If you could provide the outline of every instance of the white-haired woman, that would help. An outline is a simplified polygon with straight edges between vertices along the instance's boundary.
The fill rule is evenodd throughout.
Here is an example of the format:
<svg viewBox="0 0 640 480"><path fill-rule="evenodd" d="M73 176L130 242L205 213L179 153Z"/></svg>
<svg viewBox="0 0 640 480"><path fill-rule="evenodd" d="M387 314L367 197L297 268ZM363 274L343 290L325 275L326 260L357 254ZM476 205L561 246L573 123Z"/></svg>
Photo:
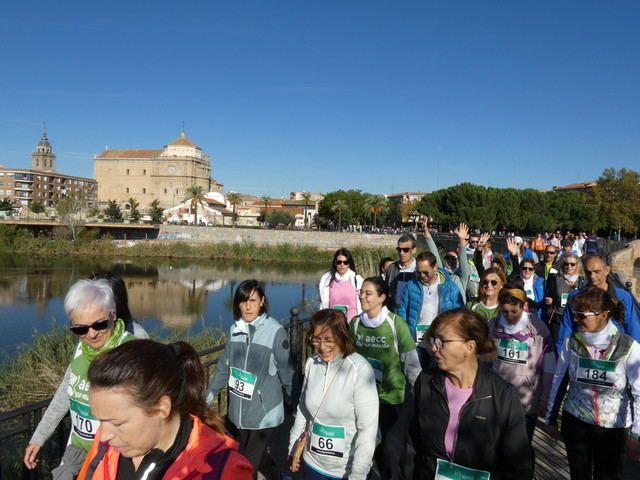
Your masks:
<svg viewBox="0 0 640 480"><path fill-rule="evenodd" d="M78 473L98 427L98 423L92 415L89 403L89 383L87 377L89 364L100 354L136 337L125 331L124 321L116 318L116 305L112 288L107 280L79 280L69 290L65 298L64 305L65 312L71 323L69 329L80 338L63 380L25 450L24 463L30 469L37 467L37 456L43 444L52 434L66 413L70 410L72 422L72 427L69 441L60 465L51 472L53 480L72 480Z"/></svg>

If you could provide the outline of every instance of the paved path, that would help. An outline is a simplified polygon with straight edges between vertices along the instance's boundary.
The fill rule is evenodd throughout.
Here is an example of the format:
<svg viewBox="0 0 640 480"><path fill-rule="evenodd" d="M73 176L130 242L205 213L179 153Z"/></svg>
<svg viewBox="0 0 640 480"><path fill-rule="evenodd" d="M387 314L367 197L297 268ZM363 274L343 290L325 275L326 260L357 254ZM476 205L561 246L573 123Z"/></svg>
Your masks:
<svg viewBox="0 0 640 480"><path fill-rule="evenodd" d="M570 480L569 471L563 442L555 440L538 427L534 436L533 444L536 454L536 461L535 480ZM294 418L288 415L285 422L273 435L269 447L273 458L278 460L278 469L283 479L287 476L293 479L302 478L288 471L285 464L288 445L288 433ZM625 465L623 480L640 480L640 462L634 462L628 461ZM259 475L260 479L265 479L263 475Z"/></svg>

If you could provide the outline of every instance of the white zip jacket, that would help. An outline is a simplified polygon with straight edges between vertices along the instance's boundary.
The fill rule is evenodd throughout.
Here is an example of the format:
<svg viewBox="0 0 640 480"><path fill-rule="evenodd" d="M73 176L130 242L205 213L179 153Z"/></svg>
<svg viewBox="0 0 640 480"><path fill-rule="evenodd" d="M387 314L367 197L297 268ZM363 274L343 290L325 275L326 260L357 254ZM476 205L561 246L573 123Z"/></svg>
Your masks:
<svg viewBox="0 0 640 480"><path fill-rule="evenodd" d="M289 452L291 453L296 441L308 426L309 432L302 459L307 465L325 475L353 480L365 480L371 468L376 442L379 402L373 369L365 358L356 352L346 357L340 355L327 364L316 354L308 359L305 366L305 380L294 424L290 433ZM328 435L322 434L323 430L328 431ZM312 435L312 430L318 433ZM332 436L332 432L339 432Z"/></svg>

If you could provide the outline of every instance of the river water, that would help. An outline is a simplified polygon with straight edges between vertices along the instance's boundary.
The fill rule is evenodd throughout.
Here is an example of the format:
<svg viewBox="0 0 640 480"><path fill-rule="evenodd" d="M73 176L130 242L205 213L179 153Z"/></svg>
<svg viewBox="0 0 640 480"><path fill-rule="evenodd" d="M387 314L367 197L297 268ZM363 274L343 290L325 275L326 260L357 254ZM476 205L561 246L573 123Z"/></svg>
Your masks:
<svg viewBox="0 0 640 480"><path fill-rule="evenodd" d="M218 327L226 329L232 324L232 297L236 286L245 279L254 278L264 282L272 316L284 323L288 321L290 308L295 306L308 313L319 305L318 282L325 269L306 265L275 263L271 264L230 261L146 259L125 260L109 259L48 258L9 256L0 256L0 362L5 362L14 356L20 346L31 342L35 333L45 332L56 326L67 326L68 322L63 307L64 297L69 287L76 281L98 271L110 271L122 277L128 289L130 310L152 336L161 338L177 333L181 335L196 333L204 327Z"/></svg>

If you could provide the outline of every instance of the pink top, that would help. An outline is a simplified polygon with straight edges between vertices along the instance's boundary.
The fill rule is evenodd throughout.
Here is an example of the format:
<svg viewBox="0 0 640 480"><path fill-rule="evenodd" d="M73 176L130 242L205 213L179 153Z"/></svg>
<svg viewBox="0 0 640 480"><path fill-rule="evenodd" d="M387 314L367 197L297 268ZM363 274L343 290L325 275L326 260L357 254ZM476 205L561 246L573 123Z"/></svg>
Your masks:
<svg viewBox="0 0 640 480"><path fill-rule="evenodd" d="M347 311L346 316L348 321L358 314L356 303L356 288L354 284L355 279L350 279L341 283L335 280L332 283L329 290L329 308L333 308L337 305L343 305L347 307Z"/></svg>
<svg viewBox="0 0 640 480"><path fill-rule="evenodd" d="M445 448L450 458L453 455L455 446L455 441L459 424L459 419L460 411L464 405L468 400L473 392L473 388L463 389L457 387L445 376L445 386L450 414L447 427L445 434Z"/></svg>

